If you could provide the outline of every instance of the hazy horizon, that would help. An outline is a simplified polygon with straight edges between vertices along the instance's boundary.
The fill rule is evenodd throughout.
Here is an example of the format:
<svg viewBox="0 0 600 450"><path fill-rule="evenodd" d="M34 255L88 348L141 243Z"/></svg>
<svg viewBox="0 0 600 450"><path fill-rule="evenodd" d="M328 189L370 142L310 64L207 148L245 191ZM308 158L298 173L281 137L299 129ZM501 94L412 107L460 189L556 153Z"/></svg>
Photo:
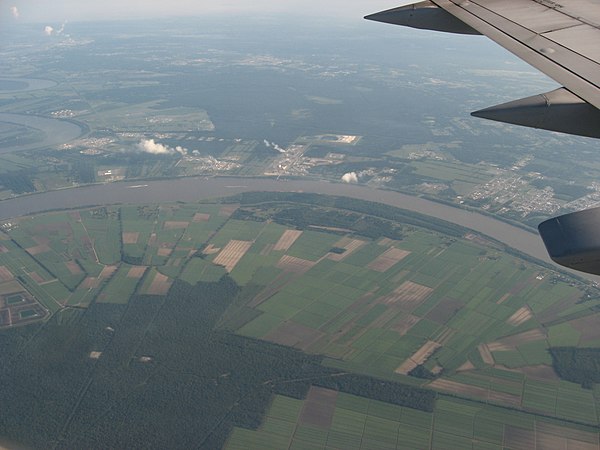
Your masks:
<svg viewBox="0 0 600 450"><path fill-rule="evenodd" d="M168 3L156 0L130 0L126 2L111 0L102 3L72 0L58 0L50 4L36 0L14 0L2 4L0 16L4 21L16 23L23 22L108 20L113 19L134 19L191 16L199 16L218 13L229 14L252 14L257 15L286 14L310 17L350 18L355 17L359 19L366 14L408 3L407 1L373 0L368 2L363 0L330 0L326 2L291 0L284 2L269 0L257 0L251 3L240 0L227 0L217 3L210 1L174 0Z"/></svg>

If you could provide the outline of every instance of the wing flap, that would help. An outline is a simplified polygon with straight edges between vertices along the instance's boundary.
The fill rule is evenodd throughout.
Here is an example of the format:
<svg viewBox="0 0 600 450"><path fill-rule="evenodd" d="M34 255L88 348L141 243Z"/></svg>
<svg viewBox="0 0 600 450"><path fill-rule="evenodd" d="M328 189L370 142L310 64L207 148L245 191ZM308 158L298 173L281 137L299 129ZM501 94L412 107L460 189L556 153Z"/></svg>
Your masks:
<svg viewBox="0 0 600 450"><path fill-rule="evenodd" d="M564 88L560 88L551 92L513 101L474 112L472 116L518 125L596 138L600 138L600 111L579 98Z"/></svg>

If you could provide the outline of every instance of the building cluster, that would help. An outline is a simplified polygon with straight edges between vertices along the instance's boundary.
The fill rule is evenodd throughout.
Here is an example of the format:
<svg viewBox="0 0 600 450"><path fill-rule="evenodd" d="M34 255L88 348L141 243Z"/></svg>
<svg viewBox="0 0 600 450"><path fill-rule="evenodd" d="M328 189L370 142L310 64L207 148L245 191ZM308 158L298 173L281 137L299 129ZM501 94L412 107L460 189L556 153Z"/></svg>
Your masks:
<svg viewBox="0 0 600 450"><path fill-rule="evenodd" d="M51 116L55 118L70 118L75 116L75 112L69 109L65 109L63 110L55 111L51 113Z"/></svg>
<svg viewBox="0 0 600 450"><path fill-rule="evenodd" d="M596 182L592 182L588 188L591 192L587 195L570 202L564 205L565 209L576 211L600 206L600 183Z"/></svg>
<svg viewBox="0 0 600 450"><path fill-rule="evenodd" d="M486 201L490 202L482 208L488 209L495 204L504 206L497 212L501 214L511 211L517 211L524 217L532 213L556 214L563 206L563 202L554 198L554 190L550 187L539 189L532 187L524 177L516 174L508 172L496 177L487 183L480 186L468 196L469 198L476 201Z"/></svg>
<svg viewBox="0 0 600 450"><path fill-rule="evenodd" d="M225 172L240 168L241 165L232 161L220 160L212 156L199 156L195 150L191 155L184 156L177 164L177 166L185 162L186 167L186 173L191 174L212 173Z"/></svg>

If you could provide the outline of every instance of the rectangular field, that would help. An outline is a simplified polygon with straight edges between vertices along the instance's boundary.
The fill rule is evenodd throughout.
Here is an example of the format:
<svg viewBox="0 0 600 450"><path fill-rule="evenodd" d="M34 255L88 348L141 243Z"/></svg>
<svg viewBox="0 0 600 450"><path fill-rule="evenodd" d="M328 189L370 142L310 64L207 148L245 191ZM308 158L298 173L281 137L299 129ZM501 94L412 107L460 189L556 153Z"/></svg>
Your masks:
<svg viewBox="0 0 600 450"><path fill-rule="evenodd" d="M215 258L212 263L223 266L227 272L231 272L249 249L252 245L252 242L236 240L231 240L221 251Z"/></svg>
<svg viewBox="0 0 600 450"><path fill-rule="evenodd" d="M600 434L597 429L552 421L543 417L483 404L444 396L438 399L434 412L429 413L321 388L312 387L306 399L296 400L276 395L261 427L254 431L235 428L226 443L224 449L260 449L269 448L312 449L316 448L381 450L386 449L438 449L442 450L485 449L495 450L512 449L528 450L565 449L598 450Z"/></svg>
<svg viewBox="0 0 600 450"><path fill-rule="evenodd" d="M275 245L273 249L275 251L287 251L302 234L303 232L299 230L286 230L278 241Z"/></svg>

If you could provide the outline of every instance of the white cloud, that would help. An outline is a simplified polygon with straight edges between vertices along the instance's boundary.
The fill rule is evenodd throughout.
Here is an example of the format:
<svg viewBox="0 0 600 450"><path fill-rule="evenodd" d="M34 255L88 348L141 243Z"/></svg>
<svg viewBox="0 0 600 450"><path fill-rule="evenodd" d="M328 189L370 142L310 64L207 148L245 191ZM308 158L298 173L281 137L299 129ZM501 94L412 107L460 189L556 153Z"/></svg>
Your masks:
<svg viewBox="0 0 600 450"><path fill-rule="evenodd" d="M178 153L185 156L188 152L188 150L182 147L178 146L174 148L158 143L153 139L143 139L137 144L136 149L139 151L145 153L158 155L173 154Z"/></svg>
<svg viewBox="0 0 600 450"><path fill-rule="evenodd" d="M11 6L10 8L11 14L12 14L14 18L18 19L20 17L20 13L18 8L16 7L18 6Z"/></svg>
<svg viewBox="0 0 600 450"><path fill-rule="evenodd" d="M356 172L351 172L344 174L341 178L343 182L348 183L357 183L358 181L358 176Z"/></svg>

